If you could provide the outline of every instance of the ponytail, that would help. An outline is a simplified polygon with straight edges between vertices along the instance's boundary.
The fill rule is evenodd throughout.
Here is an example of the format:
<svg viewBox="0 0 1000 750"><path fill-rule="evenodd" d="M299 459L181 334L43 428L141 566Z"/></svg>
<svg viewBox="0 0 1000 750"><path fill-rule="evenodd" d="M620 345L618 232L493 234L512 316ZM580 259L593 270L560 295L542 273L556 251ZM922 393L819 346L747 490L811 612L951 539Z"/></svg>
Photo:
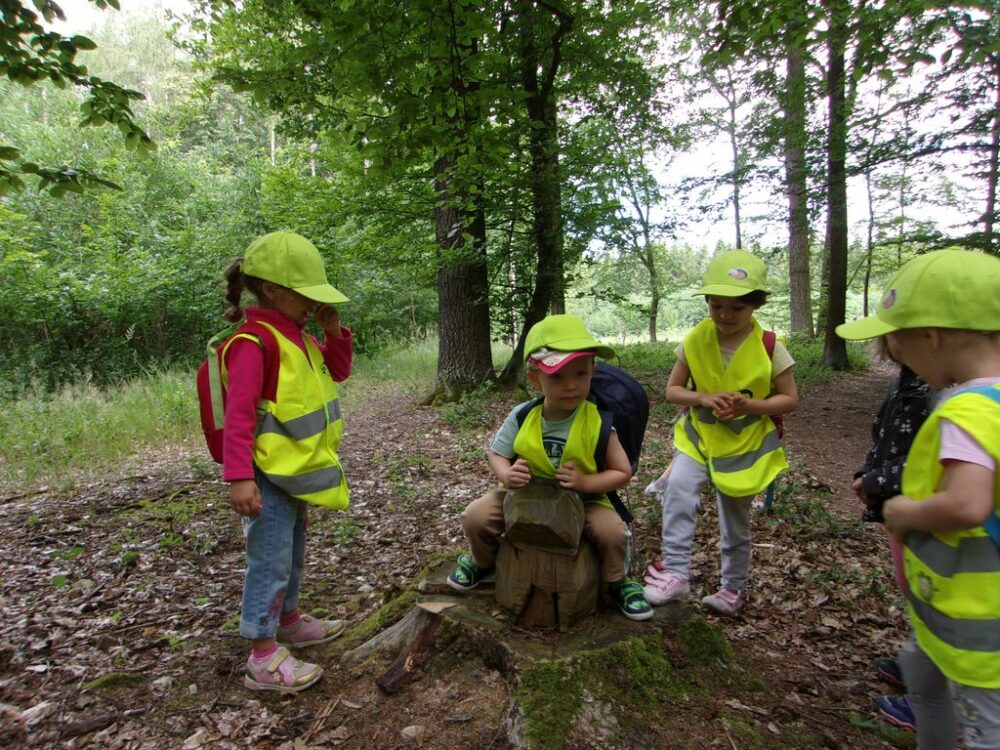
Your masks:
<svg viewBox="0 0 1000 750"><path fill-rule="evenodd" d="M242 269L243 258L241 257L233 260L224 273L226 285L225 299L229 304L224 313L224 317L231 322L235 323L240 321L244 315L241 303L243 291L245 287L245 281Z"/></svg>

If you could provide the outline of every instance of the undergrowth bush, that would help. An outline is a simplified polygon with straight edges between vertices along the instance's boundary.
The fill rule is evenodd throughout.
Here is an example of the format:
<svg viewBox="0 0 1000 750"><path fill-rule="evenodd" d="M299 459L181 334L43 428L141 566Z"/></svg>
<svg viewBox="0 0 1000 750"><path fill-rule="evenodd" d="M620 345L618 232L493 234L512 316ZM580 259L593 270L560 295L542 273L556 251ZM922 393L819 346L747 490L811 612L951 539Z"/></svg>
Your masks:
<svg viewBox="0 0 1000 750"><path fill-rule="evenodd" d="M153 370L112 387L100 386L87 378L50 392L44 383L26 387L0 386L0 485L14 487L56 483L71 484L83 476L103 473L125 462L152 461L168 447L179 445L202 449L193 368L181 367L168 370ZM381 401L390 395L415 400L433 386L436 369L436 342L428 341L371 358L357 357L353 375L341 388L346 414L368 401ZM674 343L619 345L615 363L637 377L647 388L661 389L675 360ZM478 430L494 418L488 409L494 393L489 385L444 408L440 413L454 428ZM794 335L786 343L796 361L796 378L800 384L824 382L833 372L821 364L822 341ZM496 345L493 354L498 371L510 355L510 347ZM863 344L849 347L852 365L859 367L865 363Z"/></svg>

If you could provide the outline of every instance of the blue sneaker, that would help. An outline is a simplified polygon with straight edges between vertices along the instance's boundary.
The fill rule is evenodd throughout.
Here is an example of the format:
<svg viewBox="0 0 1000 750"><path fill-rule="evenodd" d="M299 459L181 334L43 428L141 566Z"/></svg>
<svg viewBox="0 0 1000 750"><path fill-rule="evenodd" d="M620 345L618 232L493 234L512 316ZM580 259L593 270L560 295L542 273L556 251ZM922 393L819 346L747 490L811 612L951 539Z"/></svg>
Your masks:
<svg viewBox="0 0 1000 750"><path fill-rule="evenodd" d="M889 658L879 658L873 661L873 666L877 676L885 682L895 687L903 688L904 684L903 677L898 663L895 659Z"/></svg>
<svg viewBox="0 0 1000 750"><path fill-rule="evenodd" d="M873 700L878 714L886 721L894 726L907 730L916 731L916 719L908 699L905 695L901 697L891 696L879 696Z"/></svg>
<svg viewBox="0 0 1000 750"><path fill-rule="evenodd" d="M493 572L494 568L481 568L477 566L470 554L466 552L461 554L458 559L455 568L447 578L447 584L456 591L469 591L475 588L489 575Z"/></svg>
<svg viewBox="0 0 1000 750"><path fill-rule="evenodd" d="M624 616L632 620L641 621L647 620L653 617L653 610L643 592L643 588L636 582L627 578L615 584L611 584L608 591Z"/></svg>

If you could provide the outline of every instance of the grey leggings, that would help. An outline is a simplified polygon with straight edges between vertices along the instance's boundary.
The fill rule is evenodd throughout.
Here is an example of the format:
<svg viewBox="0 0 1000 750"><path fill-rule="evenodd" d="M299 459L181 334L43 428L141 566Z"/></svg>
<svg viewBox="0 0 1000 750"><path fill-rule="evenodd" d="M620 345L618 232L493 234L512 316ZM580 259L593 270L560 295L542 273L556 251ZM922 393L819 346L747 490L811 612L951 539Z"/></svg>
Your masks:
<svg viewBox="0 0 1000 750"><path fill-rule="evenodd" d="M1000 750L1000 690L970 687L950 681L920 647L912 635L902 648L898 658L916 719L918 750L954 750L958 737L958 729L960 724L965 746L968 750Z"/></svg>
<svg viewBox="0 0 1000 750"><path fill-rule="evenodd" d="M684 454L677 453L673 459L672 468L662 498L662 561L665 568L686 578L690 578L690 563L701 487L708 479L707 467ZM721 540L722 586L734 591L743 591L748 587L751 552L750 514L753 497L734 498L717 494Z"/></svg>

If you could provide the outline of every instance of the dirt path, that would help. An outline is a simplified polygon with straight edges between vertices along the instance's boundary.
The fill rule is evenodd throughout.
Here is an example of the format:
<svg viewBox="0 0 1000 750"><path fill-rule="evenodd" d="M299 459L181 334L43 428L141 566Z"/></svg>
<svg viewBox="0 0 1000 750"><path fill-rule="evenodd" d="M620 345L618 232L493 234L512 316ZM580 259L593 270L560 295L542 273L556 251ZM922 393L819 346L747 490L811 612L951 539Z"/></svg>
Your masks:
<svg viewBox="0 0 1000 750"><path fill-rule="evenodd" d="M459 645L426 664L419 683L395 696L381 695L370 677L337 662L337 645L310 650L309 657L326 665L327 673L316 687L291 699L248 693L241 685L246 646L235 632L243 566L241 534L216 473L198 450L177 453L140 474L87 486L67 498L44 493L0 501L0 746L54 748L377 748L507 748L501 722L512 689L501 676ZM664 736L631 743L633 747L729 748L741 722L775 738L773 747L892 748L869 720L871 696L881 689L867 668L872 657L893 651L905 628L888 572L881 529L856 523L857 506L845 487L867 448L869 422L891 376L887 371L839 376L805 392L787 428L793 472L781 485L776 515L755 515L754 581L750 604L738 618L720 623L744 668L759 674L765 689L748 696L715 691L702 700L664 705ZM481 450L511 405L510 399L446 412L415 408L402 394L368 398L348 415L343 459L353 485L350 513L311 513L306 608L358 624L407 587L428 562L463 546L457 518L465 504L492 484ZM705 503L696 542L692 583L696 596L712 588L718 573L718 537L713 506ZM659 508L633 491L639 570L658 555ZM641 487L663 467L660 452L669 443L670 413L655 394L648 449L636 486ZM799 735L820 739L809 745L781 744Z"/></svg>
<svg viewBox="0 0 1000 750"><path fill-rule="evenodd" d="M827 383L801 388L799 409L787 418L785 442L791 463L804 469L817 480L831 489L831 509L848 516L856 516L859 512L858 501L849 488L854 473L863 461L870 444L870 424L886 394L893 372L887 367L876 367L859 373L838 373Z"/></svg>

